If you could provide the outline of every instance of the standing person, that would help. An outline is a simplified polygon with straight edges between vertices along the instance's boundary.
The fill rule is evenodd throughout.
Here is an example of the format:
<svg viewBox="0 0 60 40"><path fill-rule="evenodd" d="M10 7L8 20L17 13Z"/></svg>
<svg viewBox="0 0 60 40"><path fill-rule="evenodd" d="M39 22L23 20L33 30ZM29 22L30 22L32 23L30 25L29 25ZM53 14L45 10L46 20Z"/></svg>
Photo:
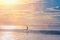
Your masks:
<svg viewBox="0 0 60 40"><path fill-rule="evenodd" d="M26 25L27 29L25 30L28 30L28 25L27 27Z"/></svg>
<svg viewBox="0 0 60 40"><path fill-rule="evenodd" d="M26 31L28 34L28 26L26 24Z"/></svg>

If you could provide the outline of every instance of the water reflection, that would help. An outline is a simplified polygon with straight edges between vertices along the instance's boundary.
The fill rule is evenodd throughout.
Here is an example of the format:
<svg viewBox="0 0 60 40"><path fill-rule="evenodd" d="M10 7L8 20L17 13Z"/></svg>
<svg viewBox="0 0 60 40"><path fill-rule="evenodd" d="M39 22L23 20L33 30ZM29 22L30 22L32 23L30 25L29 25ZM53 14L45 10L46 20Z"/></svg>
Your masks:
<svg viewBox="0 0 60 40"><path fill-rule="evenodd" d="M12 26L12 27L8 26L6 27L6 26L5 27L2 27L2 30L0 30L0 40L60 40L60 35L50 35L49 33L47 36L46 34L40 33L40 30L38 31L38 30L31 30L30 29L28 30L29 32L26 32L27 30L25 29L25 31L23 32L23 30L17 30L17 31L16 30L13 30L17 28L16 26ZM13 28L11 29L11 28ZM8 28L8 29L7 28ZM9 28L10 28L10 29ZM9 29L9 30L8 30ZM21 32L22 31L22 32Z"/></svg>
<svg viewBox="0 0 60 40"><path fill-rule="evenodd" d="M17 32L13 32L9 31L11 32L5 31L7 32L3 31L1 32L0 33L0 40L27 40L28 36L27 38L27 33L23 33Z"/></svg>
<svg viewBox="0 0 60 40"><path fill-rule="evenodd" d="M2 32L2 37L1 35L0 40L15 40L13 34L13 32Z"/></svg>
<svg viewBox="0 0 60 40"><path fill-rule="evenodd" d="M9 25L2 25L1 24L0 29L16 29L17 26Z"/></svg>
<svg viewBox="0 0 60 40"><path fill-rule="evenodd" d="M60 40L60 36L58 35L47 35L39 33L27 33L17 32L13 32L9 31L11 32L5 31L0 31L0 40Z"/></svg>

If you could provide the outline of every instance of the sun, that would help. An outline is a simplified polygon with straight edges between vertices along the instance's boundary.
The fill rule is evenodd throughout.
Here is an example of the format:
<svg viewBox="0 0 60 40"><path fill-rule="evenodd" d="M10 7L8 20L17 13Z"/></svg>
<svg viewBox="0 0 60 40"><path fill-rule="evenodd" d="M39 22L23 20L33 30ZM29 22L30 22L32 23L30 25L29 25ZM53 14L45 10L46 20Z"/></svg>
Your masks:
<svg viewBox="0 0 60 40"><path fill-rule="evenodd" d="M17 2L17 0L3 0L1 1L5 4L16 4Z"/></svg>

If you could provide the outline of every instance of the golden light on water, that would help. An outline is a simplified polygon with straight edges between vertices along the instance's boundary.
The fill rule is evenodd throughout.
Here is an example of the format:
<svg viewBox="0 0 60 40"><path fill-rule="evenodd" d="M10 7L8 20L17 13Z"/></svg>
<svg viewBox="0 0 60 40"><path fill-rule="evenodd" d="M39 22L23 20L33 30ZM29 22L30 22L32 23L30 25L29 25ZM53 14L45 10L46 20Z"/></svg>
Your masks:
<svg viewBox="0 0 60 40"><path fill-rule="evenodd" d="M16 26L6 25L2 26L1 25L1 29L16 29Z"/></svg>
<svg viewBox="0 0 60 40"><path fill-rule="evenodd" d="M13 32L2 32L3 35L1 36L1 40L15 40L13 34Z"/></svg>
<svg viewBox="0 0 60 40"><path fill-rule="evenodd" d="M12 25L1 25L0 28L1 29L11 30L12 29L26 29L26 26L22 26Z"/></svg>

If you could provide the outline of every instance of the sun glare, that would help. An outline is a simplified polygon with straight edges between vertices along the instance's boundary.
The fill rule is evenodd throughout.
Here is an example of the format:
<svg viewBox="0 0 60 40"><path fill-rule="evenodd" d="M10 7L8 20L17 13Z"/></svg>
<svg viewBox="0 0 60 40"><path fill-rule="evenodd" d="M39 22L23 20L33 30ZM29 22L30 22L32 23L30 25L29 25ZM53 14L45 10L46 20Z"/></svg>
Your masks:
<svg viewBox="0 0 60 40"><path fill-rule="evenodd" d="M3 35L0 37L1 40L15 40L13 33L14 32L2 32Z"/></svg>
<svg viewBox="0 0 60 40"><path fill-rule="evenodd" d="M5 25L0 27L3 27L0 29L16 29L16 26Z"/></svg>
<svg viewBox="0 0 60 40"><path fill-rule="evenodd" d="M1 1L5 4L16 4L17 2L17 0L3 0Z"/></svg>
<svg viewBox="0 0 60 40"><path fill-rule="evenodd" d="M26 4L34 2L35 1L30 0L32 1L26 0L0 0L0 4L1 3L5 5L6 5L9 4L7 5L18 4Z"/></svg>

